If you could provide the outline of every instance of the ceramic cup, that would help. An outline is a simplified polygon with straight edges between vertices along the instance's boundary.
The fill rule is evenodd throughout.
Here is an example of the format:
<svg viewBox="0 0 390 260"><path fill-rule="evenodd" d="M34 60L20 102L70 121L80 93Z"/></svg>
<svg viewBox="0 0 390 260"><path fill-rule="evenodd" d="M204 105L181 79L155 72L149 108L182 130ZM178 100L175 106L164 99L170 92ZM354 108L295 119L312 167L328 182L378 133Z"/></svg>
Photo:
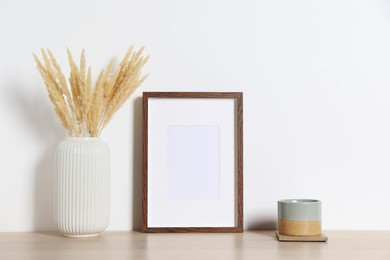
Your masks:
<svg viewBox="0 0 390 260"><path fill-rule="evenodd" d="M284 200L278 200L278 230L279 234L294 236L316 236L321 235L321 201L312 199L288 199Z"/></svg>

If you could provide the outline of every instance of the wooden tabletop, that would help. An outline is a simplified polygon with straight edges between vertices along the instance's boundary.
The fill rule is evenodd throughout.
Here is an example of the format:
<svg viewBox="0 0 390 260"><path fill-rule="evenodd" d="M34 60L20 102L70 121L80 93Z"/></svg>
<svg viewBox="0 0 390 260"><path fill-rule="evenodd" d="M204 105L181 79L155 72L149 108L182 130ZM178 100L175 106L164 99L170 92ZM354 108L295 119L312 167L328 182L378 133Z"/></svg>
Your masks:
<svg viewBox="0 0 390 260"><path fill-rule="evenodd" d="M215 260L220 259L226 260L233 259L264 259L268 260L277 259L308 259L312 260L327 259L367 259L371 260L390 259L390 231L325 231L329 238L328 242L280 242L275 239L275 233L271 231L247 231L243 233L215 234L197 234L193 233L179 234L147 234L136 232L106 232L95 238L77 239L65 238L56 233L0 233L0 259L11 259L15 260L22 259L36 260L55 259L91 259L95 260L104 259L126 260L133 259L141 260L150 259L184 260L189 259L211 259Z"/></svg>

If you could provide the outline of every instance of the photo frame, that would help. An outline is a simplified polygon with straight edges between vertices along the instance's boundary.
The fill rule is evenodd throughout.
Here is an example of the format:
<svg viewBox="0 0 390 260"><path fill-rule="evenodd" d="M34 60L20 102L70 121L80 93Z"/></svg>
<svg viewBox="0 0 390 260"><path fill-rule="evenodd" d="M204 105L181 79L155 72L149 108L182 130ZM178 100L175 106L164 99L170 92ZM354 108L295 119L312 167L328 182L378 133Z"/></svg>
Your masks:
<svg viewBox="0 0 390 260"><path fill-rule="evenodd" d="M143 92L143 188L142 205L143 211L142 232L243 232L243 94L239 92Z"/></svg>

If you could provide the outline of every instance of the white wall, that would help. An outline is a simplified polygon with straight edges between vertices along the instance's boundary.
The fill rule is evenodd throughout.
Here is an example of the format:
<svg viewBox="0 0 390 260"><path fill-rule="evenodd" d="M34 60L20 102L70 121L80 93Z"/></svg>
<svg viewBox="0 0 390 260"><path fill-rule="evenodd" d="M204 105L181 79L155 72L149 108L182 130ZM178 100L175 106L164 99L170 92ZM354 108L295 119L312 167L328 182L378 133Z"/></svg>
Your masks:
<svg viewBox="0 0 390 260"><path fill-rule="evenodd" d="M51 108L41 79L35 67L31 54L46 46L53 51L63 67L66 68L66 46L77 53L84 47L95 76L98 70L112 57L122 55L130 44L145 45L152 58L146 69L152 75L144 85L118 113L101 137L110 145L112 157L112 198L110 230L128 230L140 227L141 207L141 91L244 91L244 124L245 228L250 229L275 227L276 200L283 198L317 198L323 200L323 223L325 229L390 229L390 192L388 188L390 180L390 5L386 0L329 0L323 1L233 0L95 1L62 0L58 1L41 0L29 1L0 0L0 7L0 223L0 231L55 230L52 222L51 171L54 147L65 135Z"/></svg>

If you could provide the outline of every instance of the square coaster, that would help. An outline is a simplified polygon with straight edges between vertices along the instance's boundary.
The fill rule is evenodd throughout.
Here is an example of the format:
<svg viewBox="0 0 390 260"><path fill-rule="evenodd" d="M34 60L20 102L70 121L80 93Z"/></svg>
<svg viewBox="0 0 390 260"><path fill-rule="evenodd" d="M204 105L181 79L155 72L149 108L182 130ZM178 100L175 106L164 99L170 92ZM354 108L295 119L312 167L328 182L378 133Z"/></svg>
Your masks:
<svg viewBox="0 0 390 260"><path fill-rule="evenodd" d="M291 236L279 234L277 230L275 233L278 240L282 242L325 242L329 239L328 238L323 232L321 235L317 236Z"/></svg>

